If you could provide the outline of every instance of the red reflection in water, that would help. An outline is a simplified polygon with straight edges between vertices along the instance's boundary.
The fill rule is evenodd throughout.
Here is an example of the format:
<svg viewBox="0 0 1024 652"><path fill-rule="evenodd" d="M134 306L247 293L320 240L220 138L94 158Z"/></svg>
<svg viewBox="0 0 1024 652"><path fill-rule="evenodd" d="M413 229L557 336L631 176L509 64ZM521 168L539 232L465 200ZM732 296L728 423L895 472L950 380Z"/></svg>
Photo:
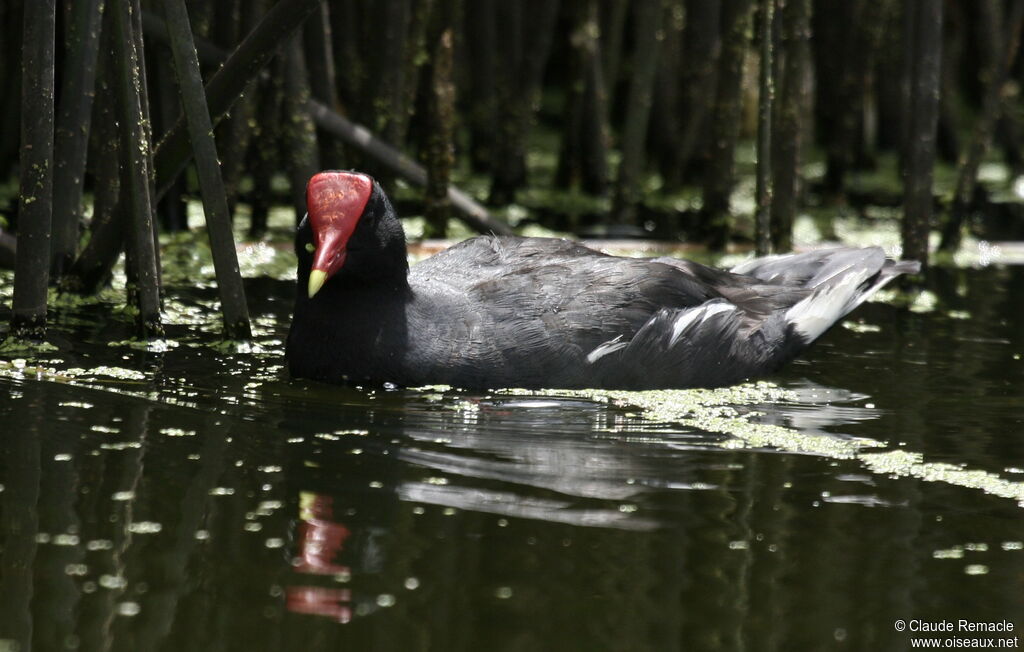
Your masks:
<svg viewBox="0 0 1024 652"><path fill-rule="evenodd" d="M286 599L286 609L294 613L307 614L328 617L340 623L349 623L352 617L351 600L351 593L349 589L338 589L309 586L295 586L287 588Z"/></svg>
<svg viewBox="0 0 1024 652"><path fill-rule="evenodd" d="M345 541L351 534L350 530L342 524L330 520L333 516L333 499L329 496L303 492L300 497L300 520L298 526L299 553L293 563L295 572L310 575L347 575L351 572L348 566L335 563L335 559L342 549ZM352 618L351 590L310 586L289 586L286 592L286 609L291 612L329 617L340 623L348 623Z"/></svg>

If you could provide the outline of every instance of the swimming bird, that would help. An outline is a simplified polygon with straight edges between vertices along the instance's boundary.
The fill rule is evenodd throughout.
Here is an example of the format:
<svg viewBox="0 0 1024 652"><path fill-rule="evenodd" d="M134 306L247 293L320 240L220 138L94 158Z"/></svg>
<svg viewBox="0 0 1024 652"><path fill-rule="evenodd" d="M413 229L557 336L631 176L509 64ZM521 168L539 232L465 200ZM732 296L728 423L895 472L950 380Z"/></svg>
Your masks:
<svg viewBox="0 0 1024 652"><path fill-rule="evenodd" d="M307 213L297 230L298 290L285 352L291 376L342 384L416 386L443 384L467 388L599 388L642 389L722 386L769 374L806 349L826 331L898 274L917 272L917 262L888 260L880 248L838 248L753 259L727 271L675 258L629 258L607 255L566 239L478 235L409 267L404 230L388 198L375 179L357 172L325 171L313 176L307 186Z"/></svg>

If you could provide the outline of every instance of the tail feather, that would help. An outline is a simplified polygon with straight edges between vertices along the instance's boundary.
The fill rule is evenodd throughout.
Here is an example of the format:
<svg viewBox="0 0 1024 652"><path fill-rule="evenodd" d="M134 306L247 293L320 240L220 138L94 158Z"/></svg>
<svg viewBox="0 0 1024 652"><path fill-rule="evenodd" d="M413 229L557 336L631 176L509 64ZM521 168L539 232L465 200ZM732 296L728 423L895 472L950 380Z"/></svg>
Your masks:
<svg viewBox="0 0 1024 652"><path fill-rule="evenodd" d="M883 257L880 266L865 266L841 269L825 279L814 278L817 282L811 295L797 303L786 312L785 319L807 343L813 342L832 326L868 299L891 280L902 274L912 274L920 270L920 264L915 261L892 261Z"/></svg>
<svg viewBox="0 0 1024 652"><path fill-rule="evenodd" d="M808 288L815 288L835 278L852 269L868 268L881 269L886 259L883 249L876 247L868 248L835 248L814 250L802 253L788 254L759 258L744 262L731 270L733 273L749 275L766 282L789 286Z"/></svg>

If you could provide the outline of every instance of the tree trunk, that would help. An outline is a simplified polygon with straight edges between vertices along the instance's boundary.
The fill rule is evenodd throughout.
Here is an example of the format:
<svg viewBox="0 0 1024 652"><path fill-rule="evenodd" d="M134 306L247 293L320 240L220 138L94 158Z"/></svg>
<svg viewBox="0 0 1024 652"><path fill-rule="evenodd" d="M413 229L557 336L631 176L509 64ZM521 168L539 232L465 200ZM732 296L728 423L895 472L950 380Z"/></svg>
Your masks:
<svg viewBox="0 0 1024 652"><path fill-rule="evenodd" d="M23 39L23 18L24 2L11 3L5 2L0 5L0 30L4 30L4 42L0 52L0 70L3 74L3 84L0 88L0 121L1 125L20 125L22 85L22 66L17 64L22 60L21 52ZM11 128L0 129L0 175L4 178L8 178L14 165L19 158L20 130Z"/></svg>
<svg viewBox="0 0 1024 652"><path fill-rule="evenodd" d="M454 32L460 8L458 0L436 0L430 19L427 42L430 61L424 71L428 88L427 93L426 140L423 154L427 175L424 197L425 202L424 215L426 219L426 237L445 237L451 210L451 204L448 194L452 167L455 161L454 150L455 88L453 81L453 66Z"/></svg>
<svg viewBox="0 0 1024 652"><path fill-rule="evenodd" d="M607 104L602 71L597 0L589 0L573 5L573 30L570 36L569 86L565 110L565 121L555 183L561 188L570 188L578 185L588 194L605 195L608 186L607 152L608 141Z"/></svg>
<svg viewBox="0 0 1024 652"><path fill-rule="evenodd" d="M839 2L822 3L831 10L815 12L815 47L818 89L816 107L819 137L826 150L826 170L824 185L826 193L834 199L842 197L847 173L862 157L864 96L867 92L871 71L881 38L887 2L872 0L843 0Z"/></svg>
<svg viewBox="0 0 1024 652"><path fill-rule="evenodd" d="M772 202L772 118L775 89L775 81L773 77L774 21L774 0L761 0L760 5L759 30L760 46L760 71L758 113L758 127L756 157L756 192L755 239L756 255L761 256L767 255L771 251L770 230L770 222Z"/></svg>
<svg viewBox="0 0 1024 652"><path fill-rule="evenodd" d="M336 110L339 106L339 99L337 87L329 7L328 3L323 3L319 11L313 14L306 24L304 29L306 52L306 62L309 73L311 95L322 103ZM318 143L320 147L320 159L326 169L341 169L346 158L343 146L335 139L327 137L325 133L318 132Z"/></svg>
<svg viewBox="0 0 1024 652"><path fill-rule="evenodd" d="M54 194L53 216L52 269L53 280L57 281L72 264L78 247L79 227L82 217L82 199L95 85L95 75L103 6L102 0L83 0L72 5L72 16L68 28L68 53L55 129L55 157L54 186L60 191Z"/></svg>
<svg viewBox="0 0 1024 652"><path fill-rule="evenodd" d="M901 21L902 8L895 3L889 7L885 20L885 36L880 47L880 55L875 71L877 102L878 139L877 143L878 149L898 152L902 142L900 122L902 114L903 99L902 90L902 47L903 43Z"/></svg>
<svg viewBox="0 0 1024 652"><path fill-rule="evenodd" d="M155 73L156 101L153 113L155 133L159 135L154 142L158 142L173 126L177 121L181 112L170 64L171 55L169 50L161 46L153 61ZM175 181L158 203L157 215L165 231L172 233L188 230L187 215L185 203L186 181L183 175Z"/></svg>
<svg viewBox="0 0 1024 652"><path fill-rule="evenodd" d="M779 95L773 117L773 197L771 219L771 238L773 251L784 252L792 250L792 231L800 193L800 177L799 173L803 135L801 124L808 100L805 82L809 61L810 17L810 0L783 0L779 12L781 42L778 52L782 60L776 68L782 74L778 81Z"/></svg>
<svg viewBox="0 0 1024 652"><path fill-rule="evenodd" d="M1024 175L1024 131L1018 117L1013 113L1017 106L1017 96L1003 97L1003 107L1001 111L1001 118L998 123L996 139L1002 145L1004 152L1004 159L1009 169L1010 178L1014 179Z"/></svg>
<svg viewBox="0 0 1024 652"><path fill-rule="evenodd" d="M469 162L474 172L483 173L490 171L494 145L494 129L497 111L495 78L497 63L497 55L495 47L497 29L495 15L497 6L493 1L471 0L466 3L463 28L466 57L466 69L467 91L464 95L464 114L469 133Z"/></svg>
<svg viewBox="0 0 1024 652"><path fill-rule="evenodd" d="M526 185L526 143L532 121L539 106L541 86L553 36L558 7L558 0L526 0L522 2L497 2L497 17L500 27L497 46L506 60L497 68L497 113L494 149L491 161L492 179L489 202L495 205L506 205L515 201L516 192Z"/></svg>
<svg viewBox="0 0 1024 652"><path fill-rule="evenodd" d="M404 148L408 139L408 129L417 87L414 74L416 59L422 37L422 17L425 4L406 0L369 0L357 4L361 14L356 32L360 49L356 55L362 75L359 79L359 89L352 107L355 119L369 126L382 140L399 149ZM356 156L356 164L370 173L386 188L392 187L393 178L389 170L377 167L377 161Z"/></svg>
<svg viewBox="0 0 1024 652"><path fill-rule="evenodd" d="M206 103L199 63L193 40L186 7L183 0L162 0L179 88L195 160L223 315L224 336L230 339L247 339L251 337L248 311L240 273L210 115Z"/></svg>
<svg viewBox="0 0 1024 652"><path fill-rule="evenodd" d="M257 94L257 112L260 117L252 135L254 146L250 152L250 157L253 180L253 190L251 194L251 216L249 236L254 239L261 238L266 231L270 208L274 202L272 178L279 169L283 144L283 113L284 93L283 74L271 74L268 79L260 79ZM273 62L272 70L279 72L281 68L280 62Z"/></svg>
<svg viewBox="0 0 1024 652"><path fill-rule="evenodd" d="M604 72L605 90L608 105L611 106L614 102L620 78L620 65L624 48L623 44L627 19L630 7L630 0L601 0L601 27L600 25L602 66Z"/></svg>
<svg viewBox="0 0 1024 652"><path fill-rule="evenodd" d="M61 282L61 290L84 296L94 295L104 285L109 282L112 270L124 248L127 206L127 188L122 186L120 177L121 155L117 113L117 90L115 70L117 64L113 52L113 7L108 4L105 14L98 69L89 159L91 161L94 190L93 214L88 227L89 235L86 244Z"/></svg>
<svg viewBox="0 0 1024 652"><path fill-rule="evenodd" d="M339 99L346 112L356 116L360 108L362 99L361 95L366 73L364 69L364 60L360 53L360 42L358 28L363 22L363 3L346 0L328 0L333 40L333 49L337 74L336 79Z"/></svg>
<svg viewBox="0 0 1024 652"><path fill-rule="evenodd" d="M706 143L710 110L715 100L717 75L721 46L720 24L721 20L721 6L719 2L707 2L703 0L686 0L686 25L683 36L682 65L680 75L681 98L680 107L681 134L679 148L666 170L668 188L675 188L687 181L687 173L697 152Z"/></svg>
<svg viewBox="0 0 1024 652"><path fill-rule="evenodd" d="M221 154L221 169L229 211L233 221L239 199L241 184L246 171L246 164L256 136L261 130L260 122L270 120L271 116L259 114L258 110L264 85L257 79L253 79L247 85L227 120L227 124L222 124L218 132L218 148ZM241 16L243 34L247 33L256 27L267 10L269 4L268 0L251 0L246 3ZM204 63L202 55L199 62Z"/></svg>
<svg viewBox="0 0 1024 652"><path fill-rule="evenodd" d="M675 160L681 143L681 123L679 117L681 86L679 82L682 62L682 37L685 25L683 0L664 0L663 34L655 79L653 85L652 99L647 136L647 148L650 160L665 181L673 177Z"/></svg>
<svg viewBox="0 0 1024 652"><path fill-rule="evenodd" d="M21 165L18 237L11 325L11 336L20 339L41 339L44 334L47 314L47 292L51 255L51 232L53 173L55 0L34 0L25 4L22 58Z"/></svg>
<svg viewBox="0 0 1024 652"><path fill-rule="evenodd" d="M283 70L284 79L283 128L282 139L285 161L289 176L296 224L300 222L306 212L306 185L311 177L320 171L320 166L315 125L309 110L310 91L300 33L294 37L285 54Z"/></svg>
<svg viewBox="0 0 1024 652"><path fill-rule="evenodd" d="M962 156L958 168L957 181L950 213L942 232L940 251L955 252L960 246L962 235L962 225L971 205L977 182L978 169L991 143L993 132L1002 107L1008 78L1019 48L1022 23L1024 19L1024 0L1013 0L1007 27L1009 31L1003 40L1003 60L996 62L996 68L988 70L988 81L981 113L975 121L969 146ZM998 1L991 1L993 13L1001 12ZM996 40L996 32L990 36Z"/></svg>
<svg viewBox="0 0 1024 652"><path fill-rule="evenodd" d="M701 228L703 237L712 249L723 249L727 243L731 231L730 197L734 184L734 152L739 130L741 103L741 88L743 67L748 45L748 36L753 6L752 0L724 0L722 7L722 48L718 70L718 80L713 112L715 119L711 121L711 154L703 187L703 204L701 212Z"/></svg>
<svg viewBox="0 0 1024 652"><path fill-rule="evenodd" d="M621 224L637 222L637 206L642 194L642 177L644 170L646 137L654 83L662 36L660 26L663 13L660 0L637 0L634 4L634 38L636 45L632 60L632 70L626 117L622 138L622 157L617 174L611 221Z"/></svg>
<svg viewBox="0 0 1024 652"><path fill-rule="evenodd" d="M118 114L122 129L122 151L126 153L122 163L122 183L127 186L132 219L129 245L138 295L138 328L144 336L163 334L160 316L160 299L158 254L154 241L155 234L150 189L150 142L145 115L143 110L144 68L138 54L135 27L132 16L139 6L131 0L112 0L114 42L117 64L115 71L118 95Z"/></svg>
<svg viewBox="0 0 1024 652"><path fill-rule="evenodd" d="M939 101L943 0L920 0L913 4L913 34L909 40L912 44L913 62L910 89L911 100L908 107L904 202L904 217L902 229L903 257L919 261L924 271L928 263L928 242L933 206L933 174Z"/></svg>

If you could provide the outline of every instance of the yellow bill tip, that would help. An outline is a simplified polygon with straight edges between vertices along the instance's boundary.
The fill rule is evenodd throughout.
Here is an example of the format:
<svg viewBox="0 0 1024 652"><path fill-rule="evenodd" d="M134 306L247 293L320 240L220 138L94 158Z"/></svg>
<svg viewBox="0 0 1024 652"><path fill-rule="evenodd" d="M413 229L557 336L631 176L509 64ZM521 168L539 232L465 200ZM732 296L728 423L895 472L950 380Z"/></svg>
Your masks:
<svg viewBox="0 0 1024 652"><path fill-rule="evenodd" d="M308 284L308 297L311 298L320 290L327 278L327 273L326 271L314 269L310 273Z"/></svg>

